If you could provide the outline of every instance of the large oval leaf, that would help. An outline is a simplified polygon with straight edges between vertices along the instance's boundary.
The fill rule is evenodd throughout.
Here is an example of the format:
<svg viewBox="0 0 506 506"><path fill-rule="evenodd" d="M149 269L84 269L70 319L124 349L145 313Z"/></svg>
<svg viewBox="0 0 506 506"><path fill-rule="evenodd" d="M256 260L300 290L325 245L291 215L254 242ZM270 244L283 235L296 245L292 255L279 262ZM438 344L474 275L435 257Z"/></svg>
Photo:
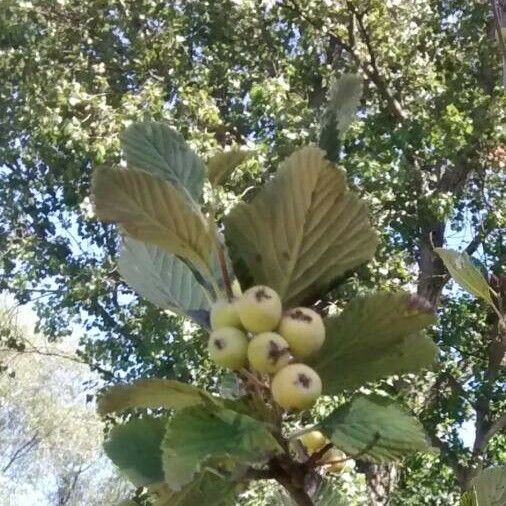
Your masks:
<svg viewBox="0 0 506 506"><path fill-rule="evenodd" d="M503 466L491 467L486 469L480 473L477 477L472 480L473 489L475 492L476 503L472 506L504 506L506 503L506 465L501 465Z"/></svg>
<svg viewBox="0 0 506 506"><path fill-rule="evenodd" d="M377 462L397 460L410 453L428 449L429 447L423 428L417 419L406 412L394 401L388 398L375 395L360 395L335 410L318 425L319 429L333 442L336 447L342 450L351 457L360 453L360 459Z"/></svg>
<svg viewBox="0 0 506 506"><path fill-rule="evenodd" d="M234 506L236 503L235 498L240 489L237 483L217 475L209 471L204 471L196 476L191 482L186 485L179 491L173 491L165 484L163 489L158 491L159 498L153 503L153 506L194 506L198 505L213 506Z"/></svg>
<svg viewBox="0 0 506 506"><path fill-rule="evenodd" d="M235 146L227 151L220 151L214 154L208 162L207 164L208 170L208 177L212 185L215 186L223 185L228 179L234 170L252 155L252 151L242 150L239 146Z"/></svg>
<svg viewBox="0 0 506 506"><path fill-rule="evenodd" d="M189 267L175 256L168 253L162 248L153 244L149 244L126 237L117 262L119 271L124 280L143 297L160 308L167 309L177 313L187 315L202 323L199 318L202 314L210 309L211 294L199 283Z"/></svg>
<svg viewBox="0 0 506 506"><path fill-rule="evenodd" d="M194 475L203 469L207 462L211 459L226 459L232 463L251 464L262 462L271 455L282 452L281 448L264 423L250 417L228 409L219 408L211 405L201 405L188 408L177 413L168 425L166 435L162 444L163 464L165 475L165 480L171 489L178 491L193 479Z"/></svg>
<svg viewBox="0 0 506 506"><path fill-rule="evenodd" d="M167 418L158 418L147 417L139 419L132 419L125 424L114 426L104 444L105 453L128 479L137 487L142 487L163 480L163 472L160 446L164 436Z"/></svg>
<svg viewBox="0 0 506 506"><path fill-rule="evenodd" d="M326 320L326 340L314 366L321 376L326 394L334 394L345 389L356 388L369 381L374 381L390 375L416 371L432 364L438 349L431 340L418 332L436 321L433 311L424 300L404 292L398 293L381 293L355 299L349 303L339 315Z"/></svg>
<svg viewBox="0 0 506 506"><path fill-rule="evenodd" d="M327 153L327 158L333 161L338 158L340 144L340 140L356 116L362 94L363 80L361 76L356 74L346 74L334 81L329 90L327 106L322 117L322 124L320 134L319 144Z"/></svg>
<svg viewBox="0 0 506 506"><path fill-rule="evenodd" d="M478 267L472 262L471 257L465 253L459 252L451 249L435 248L434 250L440 257L454 280L465 290L469 293L475 296L483 299L493 307L493 303L489 286L487 281Z"/></svg>
<svg viewBox="0 0 506 506"><path fill-rule="evenodd" d="M327 289L333 280L370 259L373 255L377 244L377 238L370 225L366 205L347 189L344 172L338 169L324 158L325 152L315 147L307 147L296 152L283 163L274 179L249 204L239 203L225 219L227 240L231 245L231 249L246 266L255 283L269 285L279 293L288 307L307 301Z"/></svg>
<svg viewBox="0 0 506 506"><path fill-rule="evenodd" d="M139 380L131 384L121 384L110 387L103 393L98 402L98 411L102 416L114 412L120 412L132 408L145 408L156 409L160 408L171 409L181 409L202 403L205 399L209 402L220 402L211 398L208 393L190 384L182 383L177 381L158 378L152 378Z"/></svg>
<svg viewBox="0 0 506 506"><path fill-rule="evenodd" d="M152 121L148 121L140 123L133 123L121 134L121 143L125 157L129 166L143 169L168 180L177 187L187 192L191 197L197 201L201 199L205 171L203 163L199 158L189 147L181 135L164 123Z"/></svg>
<svg viewBox="0 0 506 506"><path fill-rule="evenodd" d="M205 277L211 277L211 255L213 244L209 227L204 217L172 184L165 180L140 170L100 167L95 171L92 185L96 214L102 220L118 222L130 236L136 239L161 246L171 253L185 259Z"/></svg>

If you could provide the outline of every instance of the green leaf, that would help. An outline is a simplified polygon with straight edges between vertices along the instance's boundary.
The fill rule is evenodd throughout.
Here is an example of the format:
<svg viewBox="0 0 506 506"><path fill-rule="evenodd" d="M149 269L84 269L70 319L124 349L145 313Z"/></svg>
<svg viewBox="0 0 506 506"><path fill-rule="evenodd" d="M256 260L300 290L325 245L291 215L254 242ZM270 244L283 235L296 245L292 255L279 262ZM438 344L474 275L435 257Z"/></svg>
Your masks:
<svg viewBox="0 0 506 506"><path fill-rule="evenodd" d="M352 457L360 453L360 459L376 462L396 460L410 453L429 449L422 426L418 420L406 412L394 401L388 398L377 395L360 395L335 410L318 425L319 429L340 449Z"/></svg>
<svg viewBox="0 0 506 506"><path fill-rule="evenodd" d="M104 445L105 453L121 471L136 487L140 487L164 480L164 475L162 466L160 445L164 436L167 418L158 418L146 417L138 419L133 419L124 424L115 426L111 431Z"/></svg>
<svg viewBox="0 0 506 506"><path fill-rule="evenodd" d="M193 479L194 475L204 469L205 466L222 459L240 464L257 463L262 462L271 455L283 451L264 423L247 416L228 409L221 409L208 405L190 407L176 414L167 427L167 432L162 445L165 479L171 489L178 491Z"/></svg>
<svg viewBox="0 0 506 506"><path fill-rule="evenodd" d="M461 497L460 502L460 506L479 506L478 501L476 496L476 492L474 489L464 493Z"/></svg>
<svg viewBox="0 0 506 506"><path fill-rule="evenodd" d="M314 366L322 378L325 393L334 394L346 389L356 388L369 381L374 381L390 375L416 371L432 364L438 349L431 340L420 334L420 330L434 323L435 316L424 300L404 292L397 293L382 293L356 299L350 302L339 315L326 320L326 339Z"/></svg>
<svg viewBox="0 0 506 506"><path fill-rule="evenodd" d="M182 409L191 406L203 403L206 399L213 402L220 402L213 398L206 392L192 385L172 380L153 378L148 379L142 379L130 384L122 384L113 386L109 388L103 393L98 402L98 411L102 416L114 412L118 412L132 408L149 408Z"/></svg>
<svg viewBox="0 0 506 506"><path fill-rule="evenodd" d="M145 170L155 175L166 179L181 190L186 192L197 201L201 200L205 169L203 163L199 158L189 147L181 135L164 123L152 121L147 121L140 123L133 123L124 131L121 137L122 148L126 159L129 166Z"/></svg>
<svg viewBox="0 0 506 506"><path fill-rule="evenodd" d="M198 474L190 483L186 485L179 491L172 491L167 486L157 501L155 501L154 506L194 506L198 505L215 506L234 506L237 493L237 484L222 478L209 471L205 471Z"/></svg>
<svg viewBox="0 0 506 506"><path fill-rule="evenodd" d="M488 283L481 271L473 262L467 254L450 249L438 248L433 249L440 257L454 280L465 290L469 293L488 302L493 307L494 305L491 296Z"/></svg>
<svg viewBox="0 0 506 506"><path fill-rule="evenodd" d="M360 75L354 74L346 74L334 81L329 90L327 106L323 115L319 143L320 147L326 151L328 159L335 162L338 158L340 145L339 139L341 138L355 118L362 94L363 81Z"/></svg>
<svg viewBox="0 0 506 506"><path fill-rule="evenodd" d="M338 169L324 158L324 152L315 147L306 147L292 154L281 166L275 178L260 191L250 204L241 203L232 210L225 220L225 233L233 254L240 256L235 264L245 264L256 284L265 284L275 289L288 307L307 302L327 289L333 280L364 263L373 256L377 243L376 235L370 226L366 205L347 189L344 172Z"/></svg>
<svg viewBox="0 0 506 506"><path fill-rule="evenodd" d="M491 467L486 469L480 473L477 477L472 480L472 485L476 495L477 502L477 506L504 506L506 503L506 465L501 465L503 466Z"/></svg>
<svg viewBox="0 0 506 506"><path fill-rule="evenodd" d="M191 264L206 278L211 277L211 257L213 246L210 229L203 215L168 182L144 171L104 167L100 167L95 171L92 186L97 217L106 221L113 221L121 224L128 235L136 239L163 247L169 252L183 258Z"/></svg>
<svg viewBox="0 0 506 506"><path fill-rule="evenodd" d="M208 177L212 185L215 186L223 185L228 179L233 171L246 160L252 156L252 152L250 151L242 150L239 146L235 146L228 151L220 151L212 156L207 165L208 169Z"/></svg>
<svg viewBox="0 0 506 506"><path fill-rule="evenodd" d="M210 311L210 295L198 281L189 267L175 256L168 253L160 247L152 244L148 244L126 237L123 244L117 263L120 274L127 283L142 296L158 307L195 318L201 316L203 311Z"/></svg>

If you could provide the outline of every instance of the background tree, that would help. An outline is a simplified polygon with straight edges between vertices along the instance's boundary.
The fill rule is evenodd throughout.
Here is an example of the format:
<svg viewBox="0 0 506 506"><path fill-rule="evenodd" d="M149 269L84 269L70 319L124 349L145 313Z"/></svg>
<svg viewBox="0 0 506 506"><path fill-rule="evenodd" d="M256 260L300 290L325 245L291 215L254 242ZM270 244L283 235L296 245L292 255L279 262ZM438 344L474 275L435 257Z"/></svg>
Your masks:
<svg viewBox="0 0 506 506"><path fill-rule="evenodd" d="M48 343L44 338L32 334L27 327L20 327L13 315L13 310L2 312L2 328L9 326L23 344L23 350L0 347L0 359L7 369L0 377L0 502L13 506L27 502L47 505L114 504L131 492L131 487L119 477L104 455L101 447L105 426L96 413L93 405L85 402L91 384L96 384L97 378L75 354L71 342L57 345Z"/></svg>
<svg viewBox="0 0 506 506"><path fill-rule="evenodd" d="M200 351L186 342L181 320L133 297L120 278L114 263L119 243L112 229L89 219L89 180L92 166L119 160L118 135L127 122L145 117L168 120L204 154L232 142L254 144L255 154L234 177L221 198L225 210L238 194L247 198L252 184L269 176L260 172L260 163L271 168L297 145L317 139L321 112L332 76L351 70L361 72L365 79L360 119L331 153L348 171L349 180L370 204L382 242L374 264L360 273L361 289L412 287L441 308L442 324L433 332L443 351L440 369L423 383L431 403L412 395L411 380L393 386L408 396L442 449L442 459L415 458L400 470L400 502L423 496L443 503L468 481L446 465L454 458L467 462L472 452L463 447L458 427L488 412L494 416L501 411L504 372L499 368L492 393L486 378L489 373L487 331L493 324L484 305L455 290L442 292L449 277L432 248L447 241L481 257L489 271L500 275L504 260L504 186L501 179L504 168L504 93L500 88L500 59L492 29L488 2L427 1L305 2L131 0L78 2L73 0L20 2L6 0L0 8L0 68L5 77L0 84L0 112L5 119L0 128L2 288L12 291L20 302L32 301L39 315L38 328L56 339L68 335L76 324L88 330L80 354L110 382L142 375L193 377ZM394 486L399 476L398 470L365 467L374 500L381 504L390 494L387 477ZM498 461L504 453L504 437L494 437L484 456L486 462ZM354 278L334 295L339 302L353 296L358 286Z"/></svg>

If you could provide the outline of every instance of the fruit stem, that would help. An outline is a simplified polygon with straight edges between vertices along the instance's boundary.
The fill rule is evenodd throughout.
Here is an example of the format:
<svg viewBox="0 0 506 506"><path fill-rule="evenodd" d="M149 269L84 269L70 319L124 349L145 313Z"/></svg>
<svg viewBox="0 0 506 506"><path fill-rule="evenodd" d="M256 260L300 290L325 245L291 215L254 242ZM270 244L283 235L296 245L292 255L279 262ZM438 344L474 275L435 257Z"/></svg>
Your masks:
<svg viewBox="0 0 506 506"><path fill-rule="evenodd" d="M287 439L295 439L305 434L313 431L316 430L316 426L312 426L314 427L308 427L301 429L295 431L287 435Z"/></svg>
<svg viewBox="0 0 506 506"><path fill-rule="evenodd" d="M233 295L230 277L226 263L226 260L224 252L224 247L220 240L216 234L217 250L218 256L223 280L226 293L229 302L231 302L233 298Z"/></svg>

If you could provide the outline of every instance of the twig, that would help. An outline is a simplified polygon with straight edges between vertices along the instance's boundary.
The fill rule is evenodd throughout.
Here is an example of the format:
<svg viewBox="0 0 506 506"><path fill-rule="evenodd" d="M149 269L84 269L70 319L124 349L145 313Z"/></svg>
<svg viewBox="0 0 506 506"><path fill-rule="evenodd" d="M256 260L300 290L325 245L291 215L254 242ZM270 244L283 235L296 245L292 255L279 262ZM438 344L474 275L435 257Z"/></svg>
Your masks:
<svg viewBox="0 0 506 506"><path fill-rule="evenodd" d="M333 443L329 443L325 445L320 449L312 454L306 462L305 464L308 468L315 467L320 464L319 463L320 459L323 458L326 453L334 446Z"/></svg>

